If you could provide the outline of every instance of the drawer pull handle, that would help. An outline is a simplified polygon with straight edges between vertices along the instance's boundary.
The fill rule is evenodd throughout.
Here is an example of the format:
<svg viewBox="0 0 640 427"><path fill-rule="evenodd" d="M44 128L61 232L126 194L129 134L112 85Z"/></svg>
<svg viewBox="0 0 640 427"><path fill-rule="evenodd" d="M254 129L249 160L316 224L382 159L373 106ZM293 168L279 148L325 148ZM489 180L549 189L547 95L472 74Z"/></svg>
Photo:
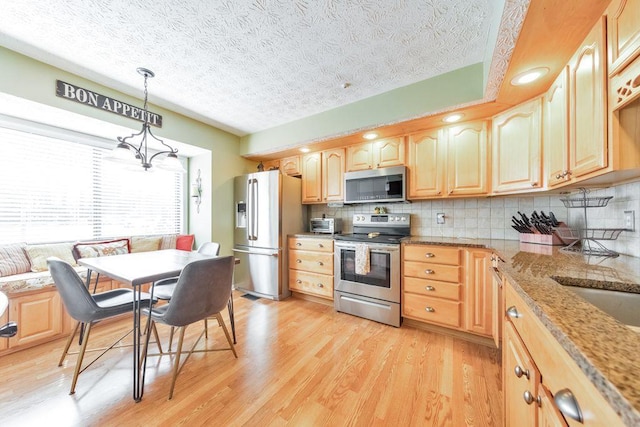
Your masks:
<svg viewBox="0 0 640 427"><path fill-rule="evenodd" d="M529 391L528 390L523 393L523 398L525 402L529 405L530 405L534 402L535 402L539 405L541 404L541 400L540 396L534 398L533 394Z"/></svg>
<svg viewBox="0 0 640 427"><path fill-rule="evenodd" d="M435 273L435 271L431 269L426 269L425 272L425 274L429 274L430 275Z"/></svg>
<svg viewBox="0 0 640 427"><path fill-rule="evenodd" d="M297 284L301 284L303 282L299 279L297 279L296 282Z"/></svg>
<svg viewBox="0 0 640 427"><path fill-rule="evenodd" d="M298 243L297 241L296 246L302 246L302 245L299 241Z"/></svg>
<svg viewBox="0 0 640 427"><path fill-rule="evenodd" d="M296 259L296 263L302 263L302 260L298 259Z"/></svg>
<svg viewBox="0 0 640 427"><path fill-rule="evenodd" d="M323 288L325 286L321 283L319 283L316 285L320 288Z"/></svg>
<svg viewBox="0 0 640 427"><path fill-rule="evenodd" d="M428 291L435 291L435 287L431 286L425 286L425 290Z"/></svg>
<svg viewBox="0 0 640 427"><path fill-rule="evenodd" d="M506 315L511 318L517 318L521 317L521 314L518 312L516 307L514 306L510 306L506 311Z"/></svg>
<svg viewBox="0 0 640 427"><path fill-rule="evenodd" d="M518 365L516 365L514 369L515 375L519 378L520 378L524 375L527 379L530 379L530 371L527 369L523 369Z"/></svg>
<svg viewBox="0 0 640 427"><path fill-rule="evenodd" d="M430 258L435 257L435 254L431 253L426 253L425 256L426 258Z"/></svg>
<svg viewBox="0 0 640 427"><path fill-rule="evenodd" d="M425 307L425 311L428 312L432 313L436 311L435 310L433 307Z"/></svg>
<svg viewBox="0 0 640 427"><path fill-rule="evenodd" d="M320 243L320 244L317 245L321 248L324 248L324 245Z"/></svg>
<svg viewBox="0 0 640 427"><path fill-rule="evenodd" d="M562 414L583 424L584 419L579 405L575 397L570 389L566 388L557 392L554 396L554 400L556 405Z"/></svg>
<svg viewBox="0 0 640 427"><path fill-rule="evenodd" d="M321 266L325 265L322 263L324 262L319 261L318 260L318 264Z"/></svg>

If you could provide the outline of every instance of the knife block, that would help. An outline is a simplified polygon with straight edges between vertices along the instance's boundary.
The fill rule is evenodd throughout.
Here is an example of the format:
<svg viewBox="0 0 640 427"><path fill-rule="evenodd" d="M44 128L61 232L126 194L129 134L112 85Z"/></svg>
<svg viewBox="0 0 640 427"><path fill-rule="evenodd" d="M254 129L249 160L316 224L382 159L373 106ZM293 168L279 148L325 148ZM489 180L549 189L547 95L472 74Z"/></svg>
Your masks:
<svg viewBox="0 0 640 427"><path fill-rule="evenodd" d="M519 241L523 243L528 243L553 246L558 245L567 245L572 243L578 239L575 238L570 239L566 238L561 238L555 230L553 234L543 234L536 231L535 233L519 233ZM569 227L561 221L556 229L565 229L569 230Z"/></svg>

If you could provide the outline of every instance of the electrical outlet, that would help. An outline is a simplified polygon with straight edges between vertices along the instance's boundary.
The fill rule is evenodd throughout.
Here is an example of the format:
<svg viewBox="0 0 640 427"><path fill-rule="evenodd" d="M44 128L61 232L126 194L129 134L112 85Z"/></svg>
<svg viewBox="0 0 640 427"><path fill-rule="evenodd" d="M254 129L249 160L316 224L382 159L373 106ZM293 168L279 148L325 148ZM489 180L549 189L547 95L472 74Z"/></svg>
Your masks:
<svg viewBox="0 0 640 427"><path fill-rule="evenodd" d="M439 224L444 224L445 222L445 214L443 213L437 213L436 216L436 223Z"/></svg>
<svg viewBox="0 0 640 427"><path fill-rule="evenodd" d="M627 211L624 211L625 224L624 227L627 230L631 231L635 231L635 220L634 215L635 211L631 210Z"/></svg>

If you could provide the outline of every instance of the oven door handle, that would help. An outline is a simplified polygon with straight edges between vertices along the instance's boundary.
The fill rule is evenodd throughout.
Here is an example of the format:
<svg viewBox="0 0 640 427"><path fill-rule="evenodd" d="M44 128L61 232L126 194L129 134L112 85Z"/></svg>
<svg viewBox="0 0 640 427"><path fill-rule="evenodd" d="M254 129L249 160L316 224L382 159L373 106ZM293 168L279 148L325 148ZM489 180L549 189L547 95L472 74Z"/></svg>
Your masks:
<svg viewBox="0 0 640 427"><path fill-rule="evenodd" d="M369 248L370 252L386 253L391 254L399 252L399 246L398 248L392 247L378 248L374 246L369 245ZM334 242L335 247L339 249L353 250L357 249L355 245L335 244Z"/></svg>
<svg viewBox="0 0 640 427"><path fill-rule="evenodd" d="M383 308L389 310L391 306L382 304L366 301L359 299L352 298L347 296L340 296L341 299L346 301L372 306L378 308Z"/></svg>

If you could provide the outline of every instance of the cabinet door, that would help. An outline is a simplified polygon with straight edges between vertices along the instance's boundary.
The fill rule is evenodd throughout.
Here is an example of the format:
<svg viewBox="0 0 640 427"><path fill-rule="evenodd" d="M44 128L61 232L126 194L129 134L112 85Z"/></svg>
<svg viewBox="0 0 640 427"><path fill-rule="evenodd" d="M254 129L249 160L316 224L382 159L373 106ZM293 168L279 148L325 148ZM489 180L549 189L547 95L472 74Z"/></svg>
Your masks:
<svg viewBox="0 0 640 427"><path fill-rule="evenodd" d="M365 143L351 146L346 148L346 171L354 171L370 169L373 167L373 148L372 143Z"/></svg>
<svg viewBox="0 0 640 427"><path fill-rule="evenodd" d="M59 293L54 288L50 290L33 293L27 293L24 295L11 298L9 306L9 316L11 320L17 322L18 326L18 333L13 337L9 338L9 348L13 348L21 345L32 344L60 334L62 331L63 323L62 311L63 307Z"/></svg>
<svg viewBox="0 0 640 427"><path fill-rule="evenodd" d="M320 203L322 200L322 189L321 156L321 152L305 154L302 159L302 203Z"/></svg>
<svg viewBox="0 0 640 427"><path fill-rule="evenodd" d="M606 102L607 96L606 92L605 57L604 43L605 37L603 23L601 19L591 31L570 63L570 80L571 84L570 97L570 169L573 179L607 167L607 140L606 123L607 119Z"/></svg>
<svg viewBox="0 0 640 427"><path fill-rule="evenodd" d="M627 65L640 51L640 3L636 0L613 0L607 11L607 21L609 68L609 73L616 73Z"/></svg>
<svg viewBox="0 0 640 427"><path fill-rule="evenodd" d="M539 407L538 414L538 427L565 427L568 425L562 415L557 408L551 394L544 384L538 384L538 397L539 401L537 403Z"/></svg>
<svg viewBox="0 0 640 427"><path fill-rule="evenodd" d="M488 142L486 121L467 123L447 128L447 189L448 195L479 195L488 193L487 176L487 148Z"/></svg>
<svg viewBox="0 0 640 427"><path fill-rule="evenodd" d="M538 98L520 105L494 117L492 132L493 160L493 168L492 172L493 182L492 192L497 193L504 193L541 188L542 165L541 150L542 146L541 129L541 100Z"/></svg>
<svg viewBox="0 0 640 427"><path fill-rule="evenodd" d="M325 202L334 201L340 201L344 200L344 184L345 158L345 153L344 149L335 149L322 152L322 180L323 198Z"/></svg>
<svg viewBox="0 0 640 427"><path fill-rule="evenodd" d="M280 161L280 169L282 174L294 176L299 176L302 172L300 162L300 156L294 156L285 158Z"/></svg>
<svg viewBox="0 0 640 427"><path fill-rule="evenodd" d="M405 164L405 148L404 137L392 138L380 140L373 143L373 162L375 167L378 168L394 166L400 166Z"/></svg>
<svg viewBox="0 0 640 427"><path fill-rule="evenodd" d="M410 135L408 140L409 164L409 190L408 198L415 199L442 196L444 185L444 170L445 162L443 148L447 143L443 140L443 134L442 130L432 130L421 133Z"/></svg>
<svg viewBox="0 0 640 427"><path fill-rule="evenodd" d="M505 426L533 427L537 426L537 405L527 403L524 399L524 393L528 392L535 396L537 395L536 385L540 383L540 375L513 326L510 322L505 322L503 342L503 377L505 412ZM518 368L520 373L515 373Z"/></svg>
<svg viewBox="0 0 640 427"><path fill-rule="evenodd" d="M548 187L553 187L570 179L569 166L569 132L568 123L569 107L568 102L569 74L568 67L565 67L545 95L543 99L543 119L544 149L546 161L545 170Z"/></svg>
<svg viewBox="0 0 640 427"><path fill-rule="evenodd" d="M279 169L280 167L280 160L268 160L262 162L265 171L276 169Z"/></svg>
<svg viewBox="0 0 640 427"><path fill-rule="evenodd" d="M490 257L491 253L487 251L475 250L465 250L465 300L464 304L465 308L465 326L467 331L489 337L493 336L493 292Z"/></svg>

